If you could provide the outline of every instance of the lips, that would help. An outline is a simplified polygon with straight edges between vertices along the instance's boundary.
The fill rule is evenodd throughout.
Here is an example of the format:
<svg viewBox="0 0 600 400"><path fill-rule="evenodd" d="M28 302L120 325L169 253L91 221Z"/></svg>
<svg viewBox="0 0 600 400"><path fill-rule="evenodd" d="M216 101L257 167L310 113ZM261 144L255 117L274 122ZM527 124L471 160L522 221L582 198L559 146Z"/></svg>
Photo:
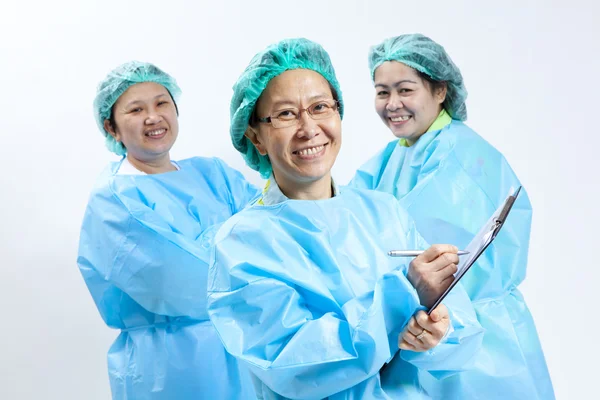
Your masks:
<svg viewBox="0 0 600 400"><path fill-rule="evenodd" d="M166 134L167 130L166 128L158 128L160 129L156 129L145 132L144 135L151 138L158 138L162 137Z"/></svg>
<svg viewBox="0 0 600 400"><path fill-rule="evenodd" d="M324 152L325 148L328 144L329 143L325 143L325 144L308 147L299 150L293 151L293 154L296 155L301 158L306 159L310 159L318 157Z"/></svg>
<svg viewBox="0 0 600 400"><path fill-rule="evenodd" d="M307 148L300 150L294 151L294 154L303 155L303 156L315 154L319 153L320 151L324 149L325 145L320 145L308 148Z"/></svg>
<svg viewBox="0 0 600 400"><path fill-rule="evenodd" d="M407 115L403 116L400 116L388 117L390 121L396 123L400 123L408 121L413 116Z"/></svg>

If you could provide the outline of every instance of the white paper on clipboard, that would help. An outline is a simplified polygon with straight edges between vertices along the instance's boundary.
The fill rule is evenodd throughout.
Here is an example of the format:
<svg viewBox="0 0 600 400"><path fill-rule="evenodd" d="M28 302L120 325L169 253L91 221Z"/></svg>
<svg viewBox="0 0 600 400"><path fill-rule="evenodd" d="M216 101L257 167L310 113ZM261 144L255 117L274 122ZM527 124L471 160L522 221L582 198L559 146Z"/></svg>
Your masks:
<svg viewBox="0 0 600 400"><path fill-rule="evenodd" d="M457 269L454 280L448 288L440 297L429 310L428 314L436 308L466 273L475 262L484 252L496 237L507 218L513 205L521 190L520 185L515 192L512 187L507 198L487 221L465 249L469 254L461 257Z"/></svg>

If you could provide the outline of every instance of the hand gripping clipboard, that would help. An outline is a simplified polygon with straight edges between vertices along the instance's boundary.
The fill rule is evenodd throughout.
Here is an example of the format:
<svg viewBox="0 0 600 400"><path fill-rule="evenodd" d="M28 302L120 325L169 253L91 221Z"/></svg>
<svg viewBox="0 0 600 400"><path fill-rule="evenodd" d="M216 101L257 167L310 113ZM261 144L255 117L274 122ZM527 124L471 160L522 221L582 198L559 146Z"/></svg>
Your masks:
<svg viewBox="0 0 600 400"><path fill-rule="evenodd" d="M458 265L458 270L452 283L427 312L429 314L440 304L465 274L483 253L497 236L505 222L522 188L520 185L514 194L510 194L503 204L499 207L466 248L465 250L470 252L467 256L462 257Z"/></svg>

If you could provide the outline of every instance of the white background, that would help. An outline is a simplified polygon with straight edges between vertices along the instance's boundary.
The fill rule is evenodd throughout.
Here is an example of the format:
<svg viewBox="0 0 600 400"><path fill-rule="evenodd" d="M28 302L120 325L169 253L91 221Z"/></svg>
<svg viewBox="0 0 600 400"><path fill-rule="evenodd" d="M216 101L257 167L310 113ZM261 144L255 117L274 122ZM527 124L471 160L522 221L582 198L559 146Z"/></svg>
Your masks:
<svg viewBox="0 0 600 400"><path fill-rule="evenodd" d="M463 73L468 90L468 124L504 153L528 190L535 209L528 278L522 288L537 323L558 399L595 398L598 366L598 285L600 281L597 231L600 226L598 184L598 140L599 54L598 2L591 1L399 1L240 2L165 1L57 1L3 2L0 13L0 104L1 156L0 327L0 399L110 399L105 355L117 332L104 326L76 266L78 232L88 196L95 179L108 161L117 159L107 151L93 119L92 106L96 85L113 67L132 59L153 62L176 78L182 88L180 137L172 153L174 160L199 155L221 157L257 184L258 175L246 167L229 142L228 123L231 86L255 53L282 38L303 36L319 42L330 52L345 97L344 144L334 172L339 183L347 183L356 168L393 138L374 113L372 88L367 65L368 47L400 33L422 32L443 44Z"/></svg>

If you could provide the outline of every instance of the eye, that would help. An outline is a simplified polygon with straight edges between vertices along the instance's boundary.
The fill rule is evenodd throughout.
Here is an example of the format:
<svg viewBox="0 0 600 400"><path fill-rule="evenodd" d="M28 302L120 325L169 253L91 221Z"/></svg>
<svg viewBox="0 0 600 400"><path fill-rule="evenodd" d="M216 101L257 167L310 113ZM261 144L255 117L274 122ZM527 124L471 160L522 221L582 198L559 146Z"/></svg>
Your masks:
<svg viewBox="0 0 600 400"><path fill-rule="evenodd" d="M329 112L332 108L331 105L326 102L321 102L315 104L311 106L311 112L314 114L321 114Z"/></svg>
<svg viewBox="0 0 600 400"><path fill-rule="evenodd" d="M142 108L140 107L136 107L134 108L129 110L129 113L137 113L142 111Z"/></svg>
<svg viewBox="0 0 600 400"><path fill-rule="evenodd" d="M403 88L402 88L397 91L400 93L408 93L412 91L411 89Z"/></svg>
<svg viewBox="0 0 600 400"><path fill-rule="evenodd" d="M167 104L169 104L169 102L165 100L160 100L162 101L159 101L157 105L160 106Z"/></svg>
<svg viewBox="0 0 600 400"><path fill-rule="evenodd" d="M382 97L387 96L389 93L388 92L384 90L381 90L377 92L377 96Z"/></svg>
<svg viewBox="0 0 600 400"><path fill-rule="evenodd" d="M274 118L281 120L290 120L297 119L297 114L298 113L293 110L289 109L285 110L281 110L276 112L275 111Z"/></svg>

